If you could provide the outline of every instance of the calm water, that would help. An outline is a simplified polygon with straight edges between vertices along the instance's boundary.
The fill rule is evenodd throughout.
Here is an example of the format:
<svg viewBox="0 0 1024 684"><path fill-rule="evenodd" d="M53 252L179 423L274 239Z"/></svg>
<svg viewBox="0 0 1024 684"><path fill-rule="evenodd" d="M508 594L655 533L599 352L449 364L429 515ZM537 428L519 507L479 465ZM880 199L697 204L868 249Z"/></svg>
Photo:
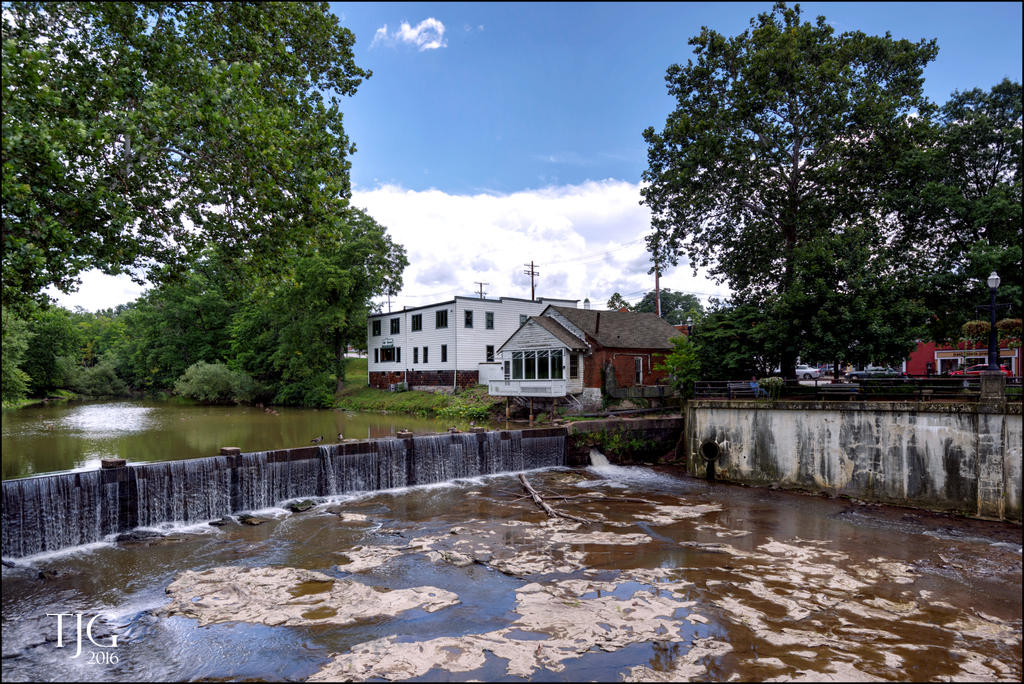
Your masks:
<svg viewBox="0 0 1024 684"><path fill-rule="evenodd" d="M276 415L254 407L186 406L157 402L77 402L2 411L2 479L8 479L64 470L98 468L100 459L106 457L126 458L130 463L196 458L216 455L223 446L239 447L244 452L303 446L316 436L324 435L325 443L335 441L339 431L347 438L363 439L389 436L404 428L419 434L442 432L454 424L464 428L463 423L407 416L306 409L279 408Z"/></svg>
<svg viewBox="0 0 1024 684"><path fill-rule="evenodd" d="M550 524L512 475L334 499L306 513L264 512L271 520L259 526L230 525L181 531L155 545L105 545L23 561L3 569L3 680L8 681L304 680L312 676L355 680L470 681L770 680L1019 681L1021 676L1021 552L1019 527L955 519L910 511L687 479L673 469L604 467L530 472L531 483L560 509L598 521L592 525ZM285 603L313 601L333 583L353 582L387 592L425 585L458 595L458 602L435 611L416 609L344 624L261 624L251 616L202 624L196 616L160 613L171 600L166 588L184 572L239 568L297 568L326 574L329 581L292 587ZM56 647L56 619L47 613L100 614L93 633L98 644L119 643L105 650L86 643L76 659L74 623L64 625L64 648ZM222 600L260 600L261 592L227 589L216 594L186 593L185 602L201 610ZM375 566L358 569L346 554L386 552ZM482 659L459 670L456 658L474 654ZM389 669L389 655L404 661L406 669ZM646 636L646 612L659 626ZM118 657L96 663L94 653Z"/></svg>

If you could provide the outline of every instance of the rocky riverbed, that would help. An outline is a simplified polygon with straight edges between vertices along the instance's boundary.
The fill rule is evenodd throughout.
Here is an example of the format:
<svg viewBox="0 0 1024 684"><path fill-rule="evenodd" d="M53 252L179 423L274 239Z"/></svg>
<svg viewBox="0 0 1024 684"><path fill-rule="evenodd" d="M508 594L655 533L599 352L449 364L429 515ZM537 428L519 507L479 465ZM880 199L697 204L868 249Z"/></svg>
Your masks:
<svg viewBox="0 0 1024 684"><path fill-rule="evenodd" d="M577 470L558 469L528 474L530 482L553 508L590 522L547 518L512 476L323 501L305 512L261 511L264 525L224 524L176 531L162 543L121 543L40 559L3 571L3 680L101 680L228 679L338 681L386 680L837 681L912 680L1019 681L1021 674L1021 548L1019 527L686 479L669 469L604 467ZM104 647L84 639L81 656L74 658L74 618L65 618L63 647L56 644L55 613L97 615L93 636ZM117 662L86 663L90 653L117 654Z"/></svg>

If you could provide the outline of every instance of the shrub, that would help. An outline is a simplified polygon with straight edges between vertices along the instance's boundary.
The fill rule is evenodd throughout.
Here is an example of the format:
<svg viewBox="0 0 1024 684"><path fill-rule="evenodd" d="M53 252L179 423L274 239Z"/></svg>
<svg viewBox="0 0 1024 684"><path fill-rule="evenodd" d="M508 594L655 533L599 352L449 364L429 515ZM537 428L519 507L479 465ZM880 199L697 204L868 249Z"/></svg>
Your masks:
<svg viewBox="0 0 1024 684"><path fill-rule="evenodd" d="M213 364L200 361L189 367L177 380L174 387L175 393L203 402L220 403L250 401L256 390L256 385L252 378L244 372L232 370L223 364L217 363Z"/></svg>
<svg viewBox="0 0 1024 684"><path fill-rule="evenodd" d="M780 377L768 377L759 381L759 386L767 391L769 399L776 399L780 396L784 383L784 379Z"/></svg>
<svg viewBox="0 0 1024 684"><path fill-rule="evenodd" d="M108 361L104 360L92 367L80 368L76 371L72 386L75 391L81 394L94 397L105 396L122 396L128 394L128 387L118 376L112 364Z"/></svg>

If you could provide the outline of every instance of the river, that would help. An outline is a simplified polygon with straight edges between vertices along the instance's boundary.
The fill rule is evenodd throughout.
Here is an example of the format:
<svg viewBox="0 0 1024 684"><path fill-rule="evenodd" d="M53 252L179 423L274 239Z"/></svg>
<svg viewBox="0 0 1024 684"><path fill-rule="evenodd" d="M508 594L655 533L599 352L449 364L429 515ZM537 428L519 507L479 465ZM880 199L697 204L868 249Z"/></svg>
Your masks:
<svg viewBox="0 0 1024 684"><path fill-rule="evenodd" d="M441 484L330 497L301 514L277 508L254 512L266 522L249 526L236 517L219 525L170 526L167 536L126 543L109 542L20 560L3 570L3 681L317 680L518 681L750 681L783 680L1021 681L1021 527L688 478L676 468L601 466L530 471L526 478L554 508L589 521L551 520L530 500L515 474L494 475ZM56 613L64 627L59 645Z"/></svg>
<svg viewBox="0 0 1024 684"><path fill-rule="evenodd" d="M346 438L363 439L392 436L399 430L406 429L418 434L442 432L452 425L467 427L463 422L402 415L291 408L264 409L245 406L202 406L150 401L98 402L54 403L2 411L2 479L9 479L57 471L98 468L102 457L120 457L132 463L186 459L216 455L223 446L239 447L244 452L269 450L307 445L316 437L323 436L326 444L335 441L339 432Z"/></svg>

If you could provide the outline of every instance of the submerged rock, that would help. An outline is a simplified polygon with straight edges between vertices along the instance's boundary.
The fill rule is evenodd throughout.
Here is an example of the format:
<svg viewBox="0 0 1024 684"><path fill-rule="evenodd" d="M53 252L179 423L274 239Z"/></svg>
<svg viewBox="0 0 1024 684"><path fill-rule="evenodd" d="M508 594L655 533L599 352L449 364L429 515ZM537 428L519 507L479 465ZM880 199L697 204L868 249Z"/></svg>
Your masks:
<svg viewBox="0 0 1024 684"><path fill-rule="evenodd" d="M285 508L294 513L304 512L312 508L315 504L315 502L309 499L288 503Z"/></svg>
<svg viewBox="0 0 1024 684"><path fill-rule="evenodd" d="M458 596L451 592L428 586L391 590L383 590L349 580L340 580L318 572L294 568L257 568L222 566L203 571L186 571L167 587L166 592L173 601L154 612L160 616L180 615L197 619L200 625L238 621L269 625L347 624L370 618L389 617L416 607L430 613L458 603Z"/></svg>
<svg viewBox="0 0 1024 684"><path fill-rule="evenodd" d="M238 516L239 523L254 526L269 522L269 519L256 516L247 513L243 513Z"/></svg>
<svg viewBox="0 0 1024 684"><path fill-rule="evenodd" d="M137 529L119 534L115 537L115 542L122 544L134 544L150 542L165 537L162 533L150 530Z"/></svg>

